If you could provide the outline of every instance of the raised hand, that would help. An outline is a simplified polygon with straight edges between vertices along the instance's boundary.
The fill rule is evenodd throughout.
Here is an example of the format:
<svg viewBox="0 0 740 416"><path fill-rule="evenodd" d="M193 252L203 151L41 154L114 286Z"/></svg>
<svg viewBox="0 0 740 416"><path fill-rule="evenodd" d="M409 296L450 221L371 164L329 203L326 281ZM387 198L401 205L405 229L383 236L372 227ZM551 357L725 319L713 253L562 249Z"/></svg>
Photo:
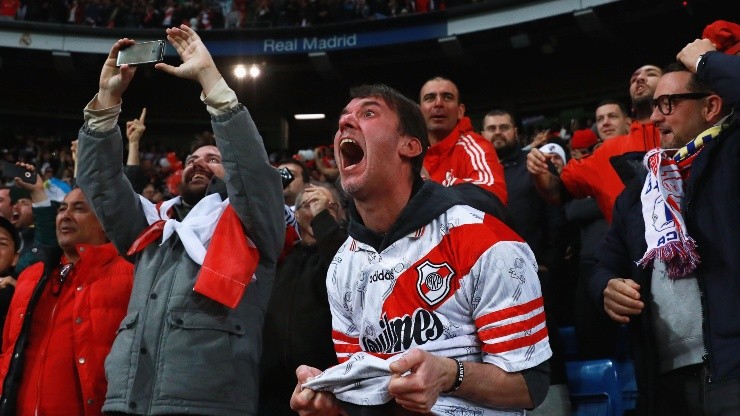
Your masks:
<svg viewBox="0 0 740 416"><path fill-rule="evenodd" d="M163 63L156 63L155 68L175 76L200 82L203 92L206 97L213 87L222 77L205 45L195 31L186 25L182 25L178 28L176 27L166 29L168 41L176 50L183 62L178 66L173 66Z"/></svg>
<svg viewBox="0 0 740 416"><path fill-rule="evenodd" d="M46 200L47 196L43 181L42 175L37 173L35 183L31 184L24 181L20 178L14 178L14 182L16 186L26 189L31 192L31 199L33 203L40 202ZM17 166L20 166L29 171L35 172L35 168L33 165L19 162L15 162Z"/></svg>
<svg viewBox="0 0 740 416"><path fill-rule="evenodd" d="M697 64L700 57L705 53L711 51L715 51L716 49L715 45L708 39L697 39L692 42L687 44L676 56L677 60L681 61L688 69L695 73L697 70Z"/></svg>
<svg viewBox="0 0 740 416"><path fill-rule="evenodd" d="M527 161L526 166L531 175L544 175L550 173L548 168L547 161L551 156L543 154L539 149L532 148L527 156Z"/></svg>
<svg viewBox="0 0 740 416"><path fill-rule="evenodd" d="M129 143L138 143L143 135L146 129L145 123L146 111L146 107L144 107L139 118L126 122L126 133Z"/></svg>
<svg viewBox="0 0 740 416"><path fill-rule="evenodd" d="M324 187L308 184L304 190L303 199L304 203L307 203L310 210L313 216L317 215L322 211L329 208L336 217L337 211L337 203L333 200L333 196L330 190Z"/></svg>
<svg viewBox="0 0 740 416"><path fill-rule="evenodd" d="M116 61L120 50L135 43L135 41L127 38L123 38L118 40L111 49L102 69L99 82L99 90L97 100L92 106L93 109L101 109L110 107L116 105L121 102L121 98L124 92L128 88L137 68L126 65L117 68Z"/></svg>

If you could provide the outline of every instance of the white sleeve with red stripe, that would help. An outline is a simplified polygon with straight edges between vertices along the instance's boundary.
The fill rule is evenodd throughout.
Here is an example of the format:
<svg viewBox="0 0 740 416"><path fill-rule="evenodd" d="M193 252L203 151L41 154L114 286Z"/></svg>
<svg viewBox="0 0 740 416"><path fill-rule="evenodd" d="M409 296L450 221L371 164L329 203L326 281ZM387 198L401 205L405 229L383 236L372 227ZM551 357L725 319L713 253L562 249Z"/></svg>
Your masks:
<svg viewBox="0 0 740 416"><path fill-rule="evenodd" d="M514 372L533 367L548 359L552 354L547 333L542 296L537 270L537 263L531 250L525 243L506 241L496 243L482 255L473 267L470 274L471 278L464 287L473 309L473 314L479 337L483 343L482 348L483 361L494 364L508 372Z"/></svg>
<svg viewBox="0 0 740 416"><path fill-rule="evenodd" d="M327 290L332 320L332 337L339 364L346 362L352 354L361 351L359 343L359 329L353 322L353 307L350 294L355 293L356 282L345 280L348 274L347 269L354 256L346 256L347 252L354 250L355 240L350 237L341 246L331 263L327 273Z"/></svg>

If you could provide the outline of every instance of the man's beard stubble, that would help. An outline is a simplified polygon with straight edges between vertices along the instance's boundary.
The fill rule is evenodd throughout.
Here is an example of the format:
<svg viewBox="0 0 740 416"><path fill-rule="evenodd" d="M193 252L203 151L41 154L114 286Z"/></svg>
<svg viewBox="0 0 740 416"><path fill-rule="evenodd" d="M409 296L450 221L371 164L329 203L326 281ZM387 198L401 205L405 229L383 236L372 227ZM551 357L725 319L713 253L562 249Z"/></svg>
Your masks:
<svg viewBox="0 0 740 416"><path fill-rule="evenodd" d="M648 96L643 97L638 97L632 101L633 112L636 119L649 119L652 114L653 109L652 102L652 97Z"/></svg>
<svg viewBox="0 0 740 416"><path fill-rule="evenodd" d="M188 205L192 206L196 205L199 201L205 197L208 187L207 185L205 186L200 185L194 186L183 183L185 182L180 182L179 189L180 195L184 203Z"/></svg>

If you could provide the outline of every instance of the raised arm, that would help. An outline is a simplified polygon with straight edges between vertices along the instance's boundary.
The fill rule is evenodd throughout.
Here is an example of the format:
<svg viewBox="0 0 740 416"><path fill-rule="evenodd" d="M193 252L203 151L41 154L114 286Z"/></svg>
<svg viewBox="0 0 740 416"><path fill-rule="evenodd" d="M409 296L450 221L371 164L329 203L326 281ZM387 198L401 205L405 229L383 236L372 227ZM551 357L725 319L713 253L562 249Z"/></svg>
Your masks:
<svg viewBox="0 0 740 416"><path fill-rule="evenodd" d="M140 117L129 121L126 124L126 135L128 142L128 148L127 165L132 166L140 166L139 149L140 149L139 144L142 137L146 129L145 121L146 115L146 108L143 108Z"/></svg>
<svg viewBox="0 0 740 416"><path fill-rule="evenodd" d="M723 97L736 111L740 105L740 87L738 82L740 75L740 57L719 52L709 39L697 39L686 45L677 55L677 59L681 61L687 68L696 73L698 77L708 83L713 90Z"/></svg>
<svg viewBox="0 0 740 416"><path fill-rule="evenodd" d="M549 171L547 163L548 157L537 149L532 149L527 157L527 168L533 179L539 195L549 203L557 205L563 205L566 201L562 194L562 187L560 178Z"/></svg>
<svg viewBox="0 0 740 416"><path fill-rule="evenodd" d="M285 234L283 211L284 204L280 176L276 169L271 166L261 137L247 109L237 101L236 94L227 86L206 47L196 32L187 26L183 25L178 28L167 29L167 39L175 48L184 62L177 67L159 63L154 67L173 75L198 82L203 90L201 98L207 104L217 145L222 155L222 163L226 172L225 180L231 205L239 216L249 236L260 251L262 258L276 262Z"/></svg>
<svg viewBox="0 0 740 416"><path fill-rule="evenodd" d="M101 70L98 92L85 109L85 123L79 133L77 157L77 183L86 195L108 236L121 253L125 253L135 239L148 224L143 213L140 200L125 175L123 169L123 153L121 132L117 125L123 94L134 76L135 69L124 65L119 68L116 64L117 55L121 48L134 43L131 39L120 39L113 46Z"/></svg>

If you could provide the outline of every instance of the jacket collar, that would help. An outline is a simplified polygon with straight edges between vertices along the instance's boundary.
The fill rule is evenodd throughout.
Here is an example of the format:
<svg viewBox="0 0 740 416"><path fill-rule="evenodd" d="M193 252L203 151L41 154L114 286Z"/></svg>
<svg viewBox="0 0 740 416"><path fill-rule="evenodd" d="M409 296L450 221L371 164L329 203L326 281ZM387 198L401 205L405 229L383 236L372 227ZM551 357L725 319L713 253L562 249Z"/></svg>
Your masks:
<svg viewBox="0 0 740 416"><path fill-rule="evenodd" d="M426 153L434 155L450 153L459 139L460 136L473 130L472 124L469 117L463 117L448 136L443 140L430 147Z"/></svg>
<svg viewBox="0 0 740 416"><path fill-rule="evenodd" d="M93 268L98 267L106 264L110 261L118 256L118 252L114 245L109 242L101 245L81 244L76 245L76 249L80 257L77 263L84 262L86 267ZM65 265L70 262L65 255L62 255L60 264Z"/></svg>

